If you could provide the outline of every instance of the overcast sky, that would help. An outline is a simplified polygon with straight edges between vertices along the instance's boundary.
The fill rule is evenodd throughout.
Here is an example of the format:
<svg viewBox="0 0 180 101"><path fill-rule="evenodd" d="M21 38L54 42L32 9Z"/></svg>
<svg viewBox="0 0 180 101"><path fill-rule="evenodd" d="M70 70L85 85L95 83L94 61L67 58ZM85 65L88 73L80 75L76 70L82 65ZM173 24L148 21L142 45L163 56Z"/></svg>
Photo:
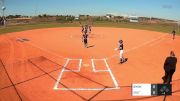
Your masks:
<svg viewBox="0 0 180 101"><path fill-rule="evenodd" d="M63 14L79 15L79 14L100 15L104 15L108 13L110 13L118 15L134 15L141 16L154 17L171 19L176 20L180 20L180 0L5 0L6 14L6 15L13 14L29 15L48 14L58 15Z"/></svg>

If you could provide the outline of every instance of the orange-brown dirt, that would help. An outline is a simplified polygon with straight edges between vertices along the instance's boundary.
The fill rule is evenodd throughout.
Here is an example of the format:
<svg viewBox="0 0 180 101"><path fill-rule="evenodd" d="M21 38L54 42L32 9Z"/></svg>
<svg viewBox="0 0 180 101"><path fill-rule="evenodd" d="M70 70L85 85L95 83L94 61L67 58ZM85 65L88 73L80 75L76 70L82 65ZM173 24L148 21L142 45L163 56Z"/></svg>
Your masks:
<svg viewBox="0 0 180 101"><path fill-rule="evenodd" d="M96 101L135 101L139 100L144 101L163 101L164 96L137 97L133 97L131 93L131 87L132 83L162 83L161 77L164 75L163 64L166 58L172 49L175 53L177 58L179 59L180 55L180 37L178 36L173 41L171 34L151 31L120 28L114 28L94 27L89 35L89 48L83 47L81 28L75 27L71 27L69 28L54 28L31 30L6 34L0 36L0 60L1 58L0 67L0 101L77 101L89 100ZM104 88L104 90L94 91L88 90L77 91L79 90L54 90L53 88L62 69L68 58L71 59L82 59L82 67L80 72L65 72L58 86L60 88ZM109 90L105 90L106 87L114 87L112 80L108 73L104 72L98 73L93 72L92 69L91 59L106 59L111 70L121 89ZM172 96L167 96L166 101L180 101L180 63L178 60L176 71L173 77L172 88ZM124 56L129 60L123 64L119 64L119 52L113 49L117 48L119 38L124 40ZM67 65L67 69L72 70L78 69L79 61L73 60ZM106 70L105 64L101 61L94 61L97 70ZM29 40L22 42L21 38L25 38Z"/></svg>

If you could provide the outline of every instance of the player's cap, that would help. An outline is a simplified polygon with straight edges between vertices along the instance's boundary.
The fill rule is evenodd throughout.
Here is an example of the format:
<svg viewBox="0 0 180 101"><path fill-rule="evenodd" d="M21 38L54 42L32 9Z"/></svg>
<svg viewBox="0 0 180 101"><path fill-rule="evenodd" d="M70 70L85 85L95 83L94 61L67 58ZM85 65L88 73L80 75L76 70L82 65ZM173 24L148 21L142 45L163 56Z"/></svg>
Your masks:
<svg viewBox="0 0 180 101"><path fill-rule="evenodd" d="M124 40L119 40L119 43L122 43L123 41Z"/></svg>
<svg viewBox="0 0 180 101"><path fill-rule="evenodd" d="M175 56L175 55L174 51L171 51L170 54L171 56Z"/></svg>

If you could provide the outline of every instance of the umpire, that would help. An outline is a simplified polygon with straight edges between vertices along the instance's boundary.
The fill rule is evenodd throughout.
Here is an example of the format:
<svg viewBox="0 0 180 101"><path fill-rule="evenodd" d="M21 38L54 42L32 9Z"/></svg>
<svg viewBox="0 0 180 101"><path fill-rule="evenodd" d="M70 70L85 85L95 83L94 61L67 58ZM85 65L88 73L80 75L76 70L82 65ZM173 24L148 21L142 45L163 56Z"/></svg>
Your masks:
<svg viewBox="0 0 180 101"><path fill-rule="evenodd" d="M173 39L174 40L175 39L176 31L174 30L172 31Z"/></svg>
<svg viewBox="0 0 180 101"><path fill-rule="evenodd" d="M170 53L170 56L167 57L164 64L165 76L162 77L163 80L165 82L163 83L170 84L171 81L172 83L172 77L176 69L177 57L176 59L175 54L172 50Z"/></svg>

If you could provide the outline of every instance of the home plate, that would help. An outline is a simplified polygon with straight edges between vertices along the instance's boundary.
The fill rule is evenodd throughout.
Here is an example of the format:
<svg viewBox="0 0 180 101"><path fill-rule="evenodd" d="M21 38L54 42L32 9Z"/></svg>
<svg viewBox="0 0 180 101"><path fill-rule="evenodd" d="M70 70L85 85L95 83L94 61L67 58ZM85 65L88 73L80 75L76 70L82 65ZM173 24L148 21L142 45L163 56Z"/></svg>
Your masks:
<svg viewBox="0 0 180 101"><path fill-rule="evenodd" d="M84 67L89 67L91 65L89 64L83 64Z"/></svg>

